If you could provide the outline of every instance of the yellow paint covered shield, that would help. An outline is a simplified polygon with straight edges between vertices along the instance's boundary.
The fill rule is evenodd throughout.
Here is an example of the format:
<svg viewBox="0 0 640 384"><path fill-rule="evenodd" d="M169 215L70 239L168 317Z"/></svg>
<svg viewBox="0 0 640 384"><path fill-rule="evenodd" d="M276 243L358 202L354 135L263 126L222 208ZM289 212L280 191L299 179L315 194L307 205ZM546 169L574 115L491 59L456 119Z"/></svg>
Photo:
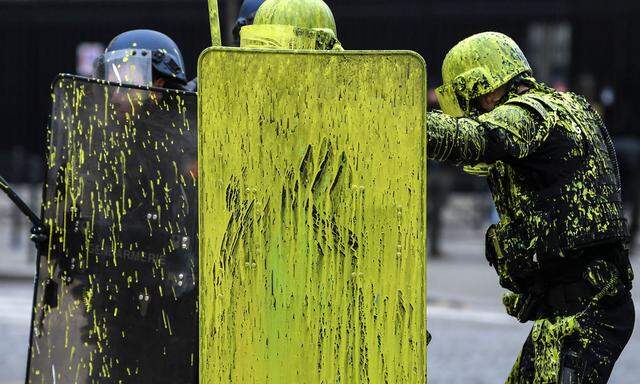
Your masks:
<svg viewBox="0 0 640 384"><path fill-rule="evenodd" d="M200 377L202 383L423 383L426 375L426 157L425 149L426 73L423 58L411 52L294 52L212 48L201 55L199 66L200 323Z"/></svg>

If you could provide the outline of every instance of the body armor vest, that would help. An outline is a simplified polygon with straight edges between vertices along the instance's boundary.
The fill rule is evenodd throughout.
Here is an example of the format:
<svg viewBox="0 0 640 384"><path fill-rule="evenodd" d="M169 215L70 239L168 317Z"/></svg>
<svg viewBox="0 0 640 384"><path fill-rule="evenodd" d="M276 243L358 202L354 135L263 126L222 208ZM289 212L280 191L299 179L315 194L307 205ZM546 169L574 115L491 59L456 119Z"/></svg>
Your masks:
<svg viewBox="0 0 640 384"><path fill-rule="evenodd" d="M519 106L532 112L539 123L548 126L548 136L541 146L523 159L514 159L507 162L500 161L491 167L488 181L501 219L499 227L501 245L507 254L516 254L527 259L536 259L543 269L546 262L552 263L575 254L580 254L579 250L603 243L627 241L629 236L626 220L623 215L620 184L615 153L601 118L583 97L570 93L560 93L542 86L537 86L525 94L510 99L505 103Z"/></svg>

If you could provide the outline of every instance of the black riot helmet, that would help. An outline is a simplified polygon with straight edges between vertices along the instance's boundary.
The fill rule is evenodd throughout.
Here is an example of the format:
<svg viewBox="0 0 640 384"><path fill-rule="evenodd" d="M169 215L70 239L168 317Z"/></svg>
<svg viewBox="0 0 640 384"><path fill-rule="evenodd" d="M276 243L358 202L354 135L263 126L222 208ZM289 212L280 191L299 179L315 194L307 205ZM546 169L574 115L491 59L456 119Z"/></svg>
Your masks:
<svg viewBox="0 0 640 384"><path fill-rule="evenodd" d="M257 11L262 4L266 0L244 0L240 9L238 18L237 18L235 26L233 30L234 43L236 46L240 46L240 32L241 28L248 25L252 25Z"/></svg>
<svg viewBox="0 0 640 384"><path fill-rule="evenodd" d="M187 82L182 54L176 43L166 35L157 31L140 29L124 32L113 39L108 46L96 65L96 77L111 81L136 85L152 85L156 79L165 79L164 88L183 88Z"/></svg>

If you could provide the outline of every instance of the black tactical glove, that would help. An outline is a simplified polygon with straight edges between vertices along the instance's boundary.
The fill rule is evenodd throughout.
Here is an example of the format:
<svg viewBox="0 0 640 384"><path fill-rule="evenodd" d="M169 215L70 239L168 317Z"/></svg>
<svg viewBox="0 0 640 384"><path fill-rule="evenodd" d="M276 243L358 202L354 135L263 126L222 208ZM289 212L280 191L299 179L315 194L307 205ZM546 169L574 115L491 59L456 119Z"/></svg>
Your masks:
<svg viewBox="0 0 640 384"><path fill-rule="evenodd" d="M520 294L510 292L503 295L503 304L506 310L509 315L516 318L519 322L524 323L536 320L542 315L539 313L540 307L540 298L539 294L532 293Z"/></svg>
<svg viewBox="0 0 640 384"><path fill-rule="evenodd" d="M517 317L521 309L522 303L524 300L524 295L510 292L504 294L502 300L506 310L507 314L513 317Z"/></svg>
<svg viewBox="0 0 640 384"><path fill-rule="evenodd" d="M44 226L36 226L31 227L31 232L30 239L35 245L39 253L43 253L47 251L48 247L49 239L49 233L48 229Z"/></svg>

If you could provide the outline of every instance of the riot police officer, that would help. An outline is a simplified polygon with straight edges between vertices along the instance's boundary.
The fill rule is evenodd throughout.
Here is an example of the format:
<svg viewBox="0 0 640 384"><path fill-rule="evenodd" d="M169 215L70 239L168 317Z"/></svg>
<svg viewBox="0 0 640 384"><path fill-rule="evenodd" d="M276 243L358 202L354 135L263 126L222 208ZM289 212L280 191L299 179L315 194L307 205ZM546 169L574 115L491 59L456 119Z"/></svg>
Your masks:
<svg viewBox="0 0 640 384"><path fill-rule="evenodd" d="M486 176L500 217L500 223L490 227L487 233L486 254L490 263L497 270L501 285L511 291L504 299L508 313L523 321L535 321L532 329L507 383L605 383L631 335L634 323L634 306L629 292L633 277L627 252L628 228L623 215L620 184L614 148L602 120L584 98L572 93L561 93L537 81L524 54L514 41L500 33L488 32L472 36L460 42L447 54L442 67L443 84L437 91L442 111L429 113L427 121L429 158L467 166L467 171Z"/></svg>
<svg viewBox="0 0 640 384"><path fill-rule="evenodd" d="M104 54L99 57L94 64L94 76L99 79L137 86L151 86L162 88L184 90L187 86L187 81L182 53L176 43L169 37L163 33L152 30L139 29L121 33L112 40L107 47ZM39 249L45 247L48 240L48 231L41 226L34 226L31 231L31 239ZM126 98L126 91L123 95L122 103L126 108L130 103ZM112 102L117 103L117 95L112 95ZM129 96L134 91L128 91Z"/></svg>
<svg viewBox="0 0 640 384"><path fill-rule="evenodd" d="M118 84L107 84L81 79L57 90L61 100L76 89L74 84L82 84L83 95L78 100L77 127L62 119L52 122L52 142L64 132L73 132L75 147L60 145L54 153L58 162L50 165L44 208L50 231L39 226L33 229L33 238L41 252L49 252L50 271L38 315L38 334L48 336L41 343L58 344L65 334L54 331L60 326L76 336L75 343L64 340L64 347L75 348L70 361L80 361L75 371L76 379L85 382L110 382L114 381L190 383L197 381L198 360L197 345L197 199L195 178L188 168L196 156L195 112L196 104L195 95L173 90L161 90L149 87L183 89L186 81L182 56L176 44L167 36L155 31L137 30L123 33L112 40L96 67L96 77ZM73 192L100 200L100 209L86 199L80 199L71 205L61 204L53 195L72 189L71 184L79 187ZM35 368L51 359L57 365L64 354L60 352L44 358L45 348L42 355L32 359ZM63 220L51 219L46 209L53 206L65 212ZM92 130L79 134L75 129L98 119L100 123ZM80 164L72 162L76 149L86 156ZM71 323L59 318L74 316L83 320ZM69 302L84 303L85 308L69 306ZM58 381L66 381L61 372Z"/></svg>
<svg viewBox="0 0 640 384"><path fill-rule="evenodd" d="M115 82L139 86L152 86L171 89L188 90L183 58L180 49L174 41L163 33L151 30L140 29L125 32L118 35L110 42L105 51L94 63L94 77ZM41 225L33 225L30 238L35 244L39 252L43 252L48 244L48 230ZM128 108L129 100L122 100L123 108ZM119 96L115 95L114 101Z"/></svg>
<svg viewBox="0 0 640 384"><path fill-rule="evenodd" d="M242 27L240 33L240 47L264 48L323 50L343 50L338 38L336 24L332 11L324 1L320 0L267 0L260 7L256 13L253 25Z"/></svg>

